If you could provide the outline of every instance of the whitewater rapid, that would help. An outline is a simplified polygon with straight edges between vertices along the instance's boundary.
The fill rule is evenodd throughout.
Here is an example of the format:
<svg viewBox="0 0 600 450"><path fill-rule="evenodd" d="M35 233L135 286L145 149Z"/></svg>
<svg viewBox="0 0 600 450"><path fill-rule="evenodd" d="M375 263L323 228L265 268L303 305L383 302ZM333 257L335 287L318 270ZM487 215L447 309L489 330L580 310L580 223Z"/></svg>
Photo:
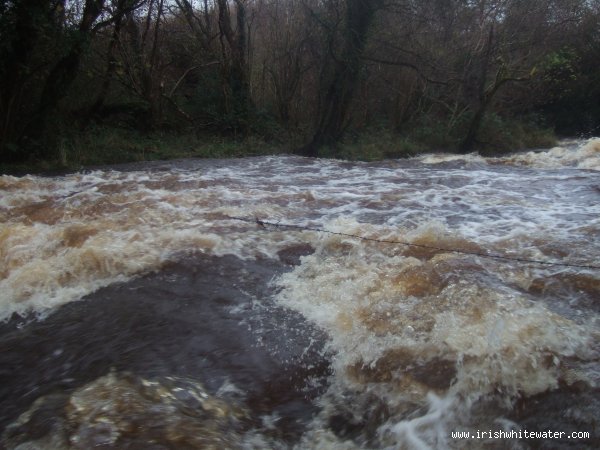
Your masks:
<svg viewBox="0 0 600 450"><path fill-rule="evenodd" d="M249 263L273 260L281 266L285 253L297 253L294 263L267 275L268 299L248 293L255 314L265 318L276 309L298 315L325 335L319 355L329 361L326 386L312 402L318 407L293 443L264 431L277 427L277 417L262 413L261 422L270 426L238 428L243 407L229 403L223 389L236 391L235 383L212 390L202 386L205 380L178 382L147 378L106 370L103 376L69 390L65 418L75 432L50 431L39 448L84 448L94 442L119 448L128 432L121 411L160 411L146 420L149 425L171 410L172 427L161 439L176 446L174 435L208 436L187 441L184 448L224 447L235 448L482 448L482 441L451 439L451 430L506 430L542 426L532 398L544 405L558 395L565 397L564 416L578 406L587 410L577 417L582 432L597 426L600 361L598 318L600 291L600 139L568 142L553 149L492 158L439 154L375 163L358 163L279 156L234 160L178 161L82 172L56 177L0 176L0 319L26 329L104 288L161 273L168 265L195 258L233 258ZM186 389L206 413L199 423L191 423L176 399L177 389ZM90 430L79 432L81 423L112 424L99 440L89 441ZM487 448L528 448L525 442L487 440ZM36 408L34 404L10 425L27 423ZM4 446L17 449L16 441L4 433ZM236 285L235 272L221 282ZM121 405L119 397L130 395L131 404ZM588 398L585 405L570 404L575 399ZM486 258L485 254L501 255L508 260ZM298 227L263 225L261 221ZM521 260L556 262L546 265ZM275 348L277 337L264 348ZM17 442L34 442L26 436Z"/></svg>

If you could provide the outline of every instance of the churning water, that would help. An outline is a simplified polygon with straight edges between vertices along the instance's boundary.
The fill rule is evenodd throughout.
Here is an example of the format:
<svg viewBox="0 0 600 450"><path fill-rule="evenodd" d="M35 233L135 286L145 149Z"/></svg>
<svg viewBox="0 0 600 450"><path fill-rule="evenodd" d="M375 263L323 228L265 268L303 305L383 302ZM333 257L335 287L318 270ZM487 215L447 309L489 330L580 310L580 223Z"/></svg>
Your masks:
<svg viewBox="0 0 600 450"><path fill-rule="evenodd" d="M377 448L597 448L600 444L600 267L600 139L567 143L548 151L521 153L501 158L437 155L374 164L284 157L157 163L54 177L0 177L0 449L84 449L311 448L334 449ZM494 431L565 432L555 439L458 439L452 431ZM260 223L256 221L307 226L309 230ZM590 432L589 438L573 439L571 432ZM549 261L573 266L538 264L521 260ZM487 258L486 254L500 255L522 261Z"/></svg>

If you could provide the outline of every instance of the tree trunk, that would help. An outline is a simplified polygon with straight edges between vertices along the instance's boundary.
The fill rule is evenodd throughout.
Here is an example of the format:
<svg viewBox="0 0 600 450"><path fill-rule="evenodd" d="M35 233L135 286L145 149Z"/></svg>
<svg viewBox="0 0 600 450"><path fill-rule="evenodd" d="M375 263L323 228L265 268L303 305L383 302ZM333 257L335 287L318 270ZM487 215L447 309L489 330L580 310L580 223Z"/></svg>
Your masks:
<svg viewBox="0 0 600 450"><path fill-rule="evenodd" d="M25 87L25 82L30 75L30 60L43 29L49 18L50 4L48 0L16 0L12 9L15 16L14 34L9 45L5 47L6 51L0 55L4 62L4 69L0 75L0 157L8 159L18 159L25 158L25 154L15 155L6 155L7 144L18 139L24 128L18 126L21 112L21 96Z"/></svg>
<svg viewBox="0 0 600 450"><path fill-rule="evenodd" d="M477 135L481 126L487 107L487 103L481 103L475 113L471 121L467 132L459 147L459 153L466 154L472 152L475 148L477 141Z"/></svg>
<svg viewBox="0 0 600 450"><path fill-rule="evenodd" d="M475 103L473 119L472 117L467 133L459 146L459 152L464 154L472 152L475 148L477 141L477 136L487 109L491 101L492 94L486 91L486 84L488 76L490 61L492 54L492 48L494 37L494 29L491 25L488 35L485 47L480 62L479 72L477 75L477 86L476 95L477 99ZM496 88L494 86L491 91L495 92Z"/></svg>
<svg viewBox="0 0 600 450"><path fill-rule="evenodd" d="M103 81L94 102L87 112L81 128L85 129L92 119L101 112L105 104L106 99L112 79L116 71L118 63L115 54L120 37L121 30L123 23L123 19L127 10L129 0L118 0L117 9L114 16L114 28L108 45L107 54L107 63Z"/></svg>
<svg viewBox="0 0 600 450"><path fill-rule="evenodd" d="M334 146L342 137L350 105L355 93L355 89L360 76L362 65L361 57L366 43L369 28L379 2L367 0L348 0L346 7L346 25L341 58L334 61L333 73L326 86L324 100L320 107L316 129L312 139L308 144L298 150L297 153L305 156L316 157L321 146Z"/></svg>
<svg viewBox="0 0 600 450"><path fill-rule="evenodd" d="M252 107L250 92L249 72L247 56L246 12L244 0L235 0L237 29L233 31L227 0L218 0L219 14L218 24L221 36L222 54L222 78L225 113L235 134L239 132L245 135L249 131L250 115Z"/></svg>
<svg viewBox="0 0 600 450"><path fill-rule="evenodd" d="M56 114L59 102L63 99L72 83L76 78L81 59L88 42L93 24L100 14L105 0L86 0L84 11L78 30L78 34L68 53L57 62L47 78L42 91L38 110L29 127L28 137L34 141L34 145L40 146L39 151L43 157L54 157L57 142L52 142L51 137L58 137L57 128Z"/></svg>

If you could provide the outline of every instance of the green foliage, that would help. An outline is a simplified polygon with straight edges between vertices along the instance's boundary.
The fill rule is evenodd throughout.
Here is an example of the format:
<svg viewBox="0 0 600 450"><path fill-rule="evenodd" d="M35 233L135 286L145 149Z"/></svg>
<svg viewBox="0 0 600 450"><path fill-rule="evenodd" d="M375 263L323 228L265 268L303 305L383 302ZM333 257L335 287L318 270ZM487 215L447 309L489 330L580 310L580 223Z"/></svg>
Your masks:
<svg viewBox="0 0 600 450"><path fill-rule="evenodd" d="M179 158L208 157L221 158L280 153L280 149L257 138L249 138L241 141L228 138L209 136L197 136L193 133L175 133L163 132L145 133L135 130L119 128L105 128L95 127L84 133L75 134L63 141L64 153L64 162L70 167L75 167L150 160L159 160Z"/></svg>
<svg viewBox="0 0 600 450"><path fill-rule="evenodd" d="M540 148L548 148L556 145L557 141L556 137L553 131L536 123L536 118L532 117L523 117L518 120L514 119L505 119L494 113L491 113L485 116L478 138L480 145L479 153L483 155L496 155L523 149Z"/></svg>
<svg viewBox="0 0 600 450"><path fill-rule="evenodd" d="M542 77L545 82L555 85L560 85L577 81L578 75L577 70L578 60L578 56L572 48L565 47L555 52L549 54L544 60L541 65Z"/></svg>
<svg viewBox="0 0 600 450"><path fill-rule="evenodd" d="M543 67L543 75L537 89L544 94L538 109L555 127L558 133L567 135L596 133L600 125L600 72L597 68L597 60L598 50L591 45L583 48L566 47L548 56Z"/></svg>
<svg viewBox="0 0 600 450"><path fill-rule="evenodd" d="M459 121L457 125L452 125L449 118L426 115L421 115L405 127L405 132L409 139L420 144L423 147L439 151L450 151L455 149L462 135L465 131L465 124Z"/></svg>
<svg viewBox="0 0 600 450"><path fill-rule="evenodd" d="M560 102L568 99L573 96L578 87L578 83L582 75L578 67L580 62L577 54L573 49L566 47L555 52L551 53L545 58L540 67L541 71L540 83L543 87L543 91L546 94L544 100L546 103L555 102Z"/></svg>

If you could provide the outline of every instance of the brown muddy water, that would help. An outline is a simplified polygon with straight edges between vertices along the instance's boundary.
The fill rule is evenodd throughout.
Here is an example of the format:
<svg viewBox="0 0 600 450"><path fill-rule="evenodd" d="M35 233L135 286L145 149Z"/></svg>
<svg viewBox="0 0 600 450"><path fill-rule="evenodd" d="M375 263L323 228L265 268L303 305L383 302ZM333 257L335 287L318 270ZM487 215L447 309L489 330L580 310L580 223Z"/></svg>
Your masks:
<svg viewBox="0 0 600 450"><path fill-rule="evenodd" d="M0 177L0 449L252 449L275 448L320 449L457 449L600 448L600 139L566 142L554 149L495 158L437 155L376 163L355 163L287 157L266 157L237 160L191 160L123 166L52 177ZM262 225L255 220L312 228ZM453 432L471 432L471 438L453 436ZM517 261L485 257L497 254Z"/></svg>

